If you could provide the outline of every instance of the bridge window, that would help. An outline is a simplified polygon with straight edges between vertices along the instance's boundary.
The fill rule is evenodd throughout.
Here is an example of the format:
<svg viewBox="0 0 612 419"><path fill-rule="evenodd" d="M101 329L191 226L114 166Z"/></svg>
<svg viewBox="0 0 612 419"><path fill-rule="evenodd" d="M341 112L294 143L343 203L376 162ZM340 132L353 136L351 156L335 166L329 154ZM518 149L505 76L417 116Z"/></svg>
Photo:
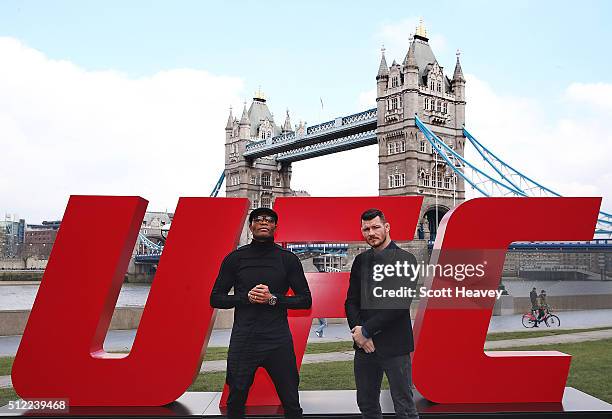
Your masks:
<svg viewBox="0 0 612 419"><path fill-rule="evenodd" d="M437 92L441 92L442 91L441 87L441 83L439 81L437 84Z"/></svg>
<svg viewBox="0 0 612 419"><path fill-rule="evenodd" d="M257 176L255 175L251 175L250 178L250 184L256 185L257 183Z"/></svg>
<svg viewBox="0 0 612 419"><path fill-rule="evenodd" d="M262 186L267 187L271 186L271 177L270 173L263 173L261 176L261 182Z"/></svg>
<svg viewBox="0 0 612 419"><path fill-rule="evenodd" d="M447 102L443 102L442 105L442 113L446 114L447 112Z"/></svg>
<svg viewBox="0 0 612 419"><path fill-rule="evenodd" d="M405 186L405 174L403 173L399 173L401 174L397 174L389 175L388 179L389 181L389 188L395 188Z"/></svg>
<svg viewBox="0 0 612 419"><path fill-rule="evenodd" d="M405 142L403 141L397 141L393 142L389 142L388 145L388 154L390 155L405 152Z"/></svg>
<svg viewBox="0 0 612 419"><path fill-rule="evenodd" d="M235 172L230 174L229 182L230 186L235 186L239 185L240 181L239 174Z"/></svg>
<svg viewBox="0 0 612 419"><path fill-rule="evenodd" d="M420 152L421 152L425 153L426 151L426 145L425 141L421 140L420 143Z"/></svg>
<svg viewBox="0 0 612 419"><path fill-rule="evenodd" d="M446 189L450 189L450 178L448 177L447 176L444 180L444 188Z"/></svg>
<svg viewBox="0 0 612 419"><path fill-rule="evenodd" d="M436 110L437 112L441 112L441 101L436 101Z"/></svg>
<svg viewBox="0 0 612 419"><path fill-rule="evenodd" d="M425 110L429 110L429 98L425 98Z"/></svg>
<svg viewBox="0 0 612 419"><path fill-rule="evenodd" d="M264 207L271 208L271 197L269 196L262 196L262 207Z"/></svg>
<svg viewBox="0 0 612 419"><path fill-rule="evenodd" d="M277 187L281 187L282 185L282 180L280 176L278 177L276 177L275 182Z"/></svg>
<svg viewBox="0 0 612 419"><path fill-rule="evenodd" d="M430 176L429 174L425 174L424 179L424 186L430 186Z"/></svg>
<svg viewBox="0 0 612 419"><path fill-rule="evenodd" d="M401 106L401 102L398 96L397 96L390 98L389 106L389 110L397 109Z"/></svg>
<svg viewBox="0 0 612 419"><path fill-rule="evenodd" d="M399 85L399 78L397 76L393 76L391 80L391 87L398 87Z"/></svg>
<svg viewBox="0 0 612 419"><path fill-rule="evenodd" d="M253 199L252 202L252 208L254 209L259 207L259 200L257 199Z"/></svg>
<svg viewBox="0 0 612 419"><path fill-rule="evenodd" d="M431 80L430 83L430 90L432 90L433 91L435 87L435 83L434 80Z"/></svg>

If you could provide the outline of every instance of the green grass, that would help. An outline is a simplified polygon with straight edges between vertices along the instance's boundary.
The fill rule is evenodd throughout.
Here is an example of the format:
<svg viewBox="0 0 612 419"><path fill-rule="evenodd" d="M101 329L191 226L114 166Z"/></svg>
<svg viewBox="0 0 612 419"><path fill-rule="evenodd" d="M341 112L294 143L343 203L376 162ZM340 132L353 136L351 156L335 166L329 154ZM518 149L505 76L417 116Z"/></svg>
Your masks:
<svg viewBox="0 0 612 419"><path fill-rule="evenodd" d="M0 407L4 406L5 405L11 400L15 400L19 399L13 388L0 388Z"/></svg>
<svg viewBox="0 0 612 419"><path fill-rule="evenodd" d="M334 352L340 352L353 351L353 341L338 341L336 342L314 343L310 343L307 345L306 352L308 354L314 354Z"/></svg>
<svg viewBox="0 0 612 419"><path fill-rule="evenodd" d="M15 358L13 357L0 357L0 376L4 376L12 374L11 373L12 366Z"/></svg>
<svg viewBox="0 0 612 419"><path fill-rule="evenodd" d="M311 354L352 351L353 349L352 342L346 341L339 341L335 342L315 343L308 344L306 351L306 353ZM221 347L208 347L203 361L223 360L227 359L227 348Z"/></svg>
<svg viewBox="0 0 612 419"><path fill-rule="evenodd" d="M528 350L554 350L573 355L567 385L578 389L608 402L612 403L612 339L605 340L508 348L513 351ZM335 362L302 365L300 376L300 390L314 390L355 389L352 361ZM220 391L225 381L225 372L200 373L188 391ZM494 339L489 335L488 340L495 340L530 337L554 335L584 331L599 330L607 328L595 328L597 329L543 330L535 333L523 332L499 333L493 334ZM308 345L307 350L309 354L318 353L350 351L352 347L351 342L340 342L313 343ZM207 352L205 359L210 360L226 359L227 348L211 347ZM0 389L0 406L4 405L10 400L14 400L18 398L13 389ZM0 362L0 375L9 375L14 357L1 357ZM382 388L388 388L385 377Z"/></svg>
<svg viewBox="0 0 612 419"><path fill-rule="evenodd" d="M572 355L569 377L566 385L578 389L612 404L612 339L592 341L574 343L569 343L508 348L508 350L516 351L535 350L540 351L544 350L557 351Z"/></svg>
<svg viewBox="0 0 612 419"><path fill-rule="evenodd" d="M306 364L301 367L300 374L300 390L324 390L347 389L355 389L355 385L352 361L339 361L334 362L315 364ZM200 373L188 391L222 391L225 381L225 372L212 372L208 373ZM384 377L383 384L383 388L388 388L388 383L386 377Z"/></svg>
<svg viewBox="0 0 612 419"><path fill-rule="evenodd" d="M605 340L548 345L543 345L511 348L512 351L519 350L552 350L573 355L567 385L606 401L612 403L612 339ZM355 389L352 360L326 363L303 365L300 372L300 390L320 390ZM218 391L222 390L225 378L225 372L201 373L190 388L190 391ZM386 377L382 388L388 388ZM315 345L329 345L327 342ZM321 377L325 377L324 381Z"/></svg>
<svg viewBox="0 0 612 419"><path fill-rule="evenodd" d="M544 324L539 328L533 329L525 329L525 331L515 332L508 332L492 333L488 334L486 340L491 341L514 339L519 339L540 337L558 335L575 333L611 329L609 326L605 327L577 329L548 329ZM544 329L540 328L544 327Z"/></svg>

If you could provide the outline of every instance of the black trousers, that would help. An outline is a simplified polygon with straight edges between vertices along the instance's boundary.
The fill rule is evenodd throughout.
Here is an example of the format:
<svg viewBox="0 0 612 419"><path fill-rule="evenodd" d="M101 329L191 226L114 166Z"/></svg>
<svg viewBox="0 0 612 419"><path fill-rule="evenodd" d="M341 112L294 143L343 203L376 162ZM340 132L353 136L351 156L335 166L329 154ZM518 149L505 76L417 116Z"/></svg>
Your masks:
<svg viewBox="0 0 612 419"><path fill-rule="evenodd" d="M272 349L263 346L250 345L247 352L230 350L228 354L228 365L226 381L229 387L229 394L227 402L227 418L243 418L245 413L245 405L257 368L262 367L266 369L274 384L284 410L284 417L289 418L302 418L302 410L300 406L298 393L299 377L296 364L296 359L292 342Z"/></svg>
<svg viewBox="0 0 612 419"><path fill-rule="evenodd" d="M394 357L380 357L376 352L368 354L360 350L355 350L354 369L357 392L357 403L364 419L382 419L382 412L380 404L380 394L383 372L387 377L394 406L396 418L409 418L413 419L419 417L413 397L412 388L410 355L402 355Z"/></svg>

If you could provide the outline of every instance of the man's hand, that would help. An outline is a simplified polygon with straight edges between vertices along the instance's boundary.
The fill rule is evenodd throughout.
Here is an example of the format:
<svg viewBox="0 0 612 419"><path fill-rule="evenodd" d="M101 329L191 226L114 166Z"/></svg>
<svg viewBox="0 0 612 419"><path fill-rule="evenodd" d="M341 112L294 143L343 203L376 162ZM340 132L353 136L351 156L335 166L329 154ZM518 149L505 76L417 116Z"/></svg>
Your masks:
<svg viewBox="0 0 612 419"><path fill-rule="evenodd" d="M359 348L363 349L367 353L373 353L375 350L375 346L373 342L372 338L365 338L363 335L361 329L363 328L360 326L356 326L351 330L353 339Z"/></svg>
<svg viewBox="0 0 612 419"><path fill-rule="evenodd" d="M356 326L352 329L351 330L353 339L358 346L361 347L365 344L368 339L364 337L361 330L362 326Z"/></svg>
<svg viewBox="0 0 612 419"><path fill-rule="evenodd" d="M268 286L263 284L259 284L254 287L249 291L248 296L250 302L253 303L263 304L267 304L271 296Z"/></svg>
<svg viewBox="0 0 612 419"><path fill-rule="evenodd" d="M375 347L372 339L371 338L366 340L365 344L360 347L367 353L371 353L375 351Z"/></svg>

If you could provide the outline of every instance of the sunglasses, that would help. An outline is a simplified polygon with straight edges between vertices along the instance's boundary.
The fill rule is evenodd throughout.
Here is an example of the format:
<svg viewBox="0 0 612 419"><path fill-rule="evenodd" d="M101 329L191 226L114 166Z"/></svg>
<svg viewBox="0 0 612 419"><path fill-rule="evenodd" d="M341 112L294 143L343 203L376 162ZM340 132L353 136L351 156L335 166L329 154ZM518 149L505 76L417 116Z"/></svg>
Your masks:
<svg viewBox="0 0 612 419"><path fill-rule="evenodd" d="M271 216L258 216L254 218L253 217L252 222L257 223L261 223L265 222L269 224L275 224L275 219Z"/></svg>

